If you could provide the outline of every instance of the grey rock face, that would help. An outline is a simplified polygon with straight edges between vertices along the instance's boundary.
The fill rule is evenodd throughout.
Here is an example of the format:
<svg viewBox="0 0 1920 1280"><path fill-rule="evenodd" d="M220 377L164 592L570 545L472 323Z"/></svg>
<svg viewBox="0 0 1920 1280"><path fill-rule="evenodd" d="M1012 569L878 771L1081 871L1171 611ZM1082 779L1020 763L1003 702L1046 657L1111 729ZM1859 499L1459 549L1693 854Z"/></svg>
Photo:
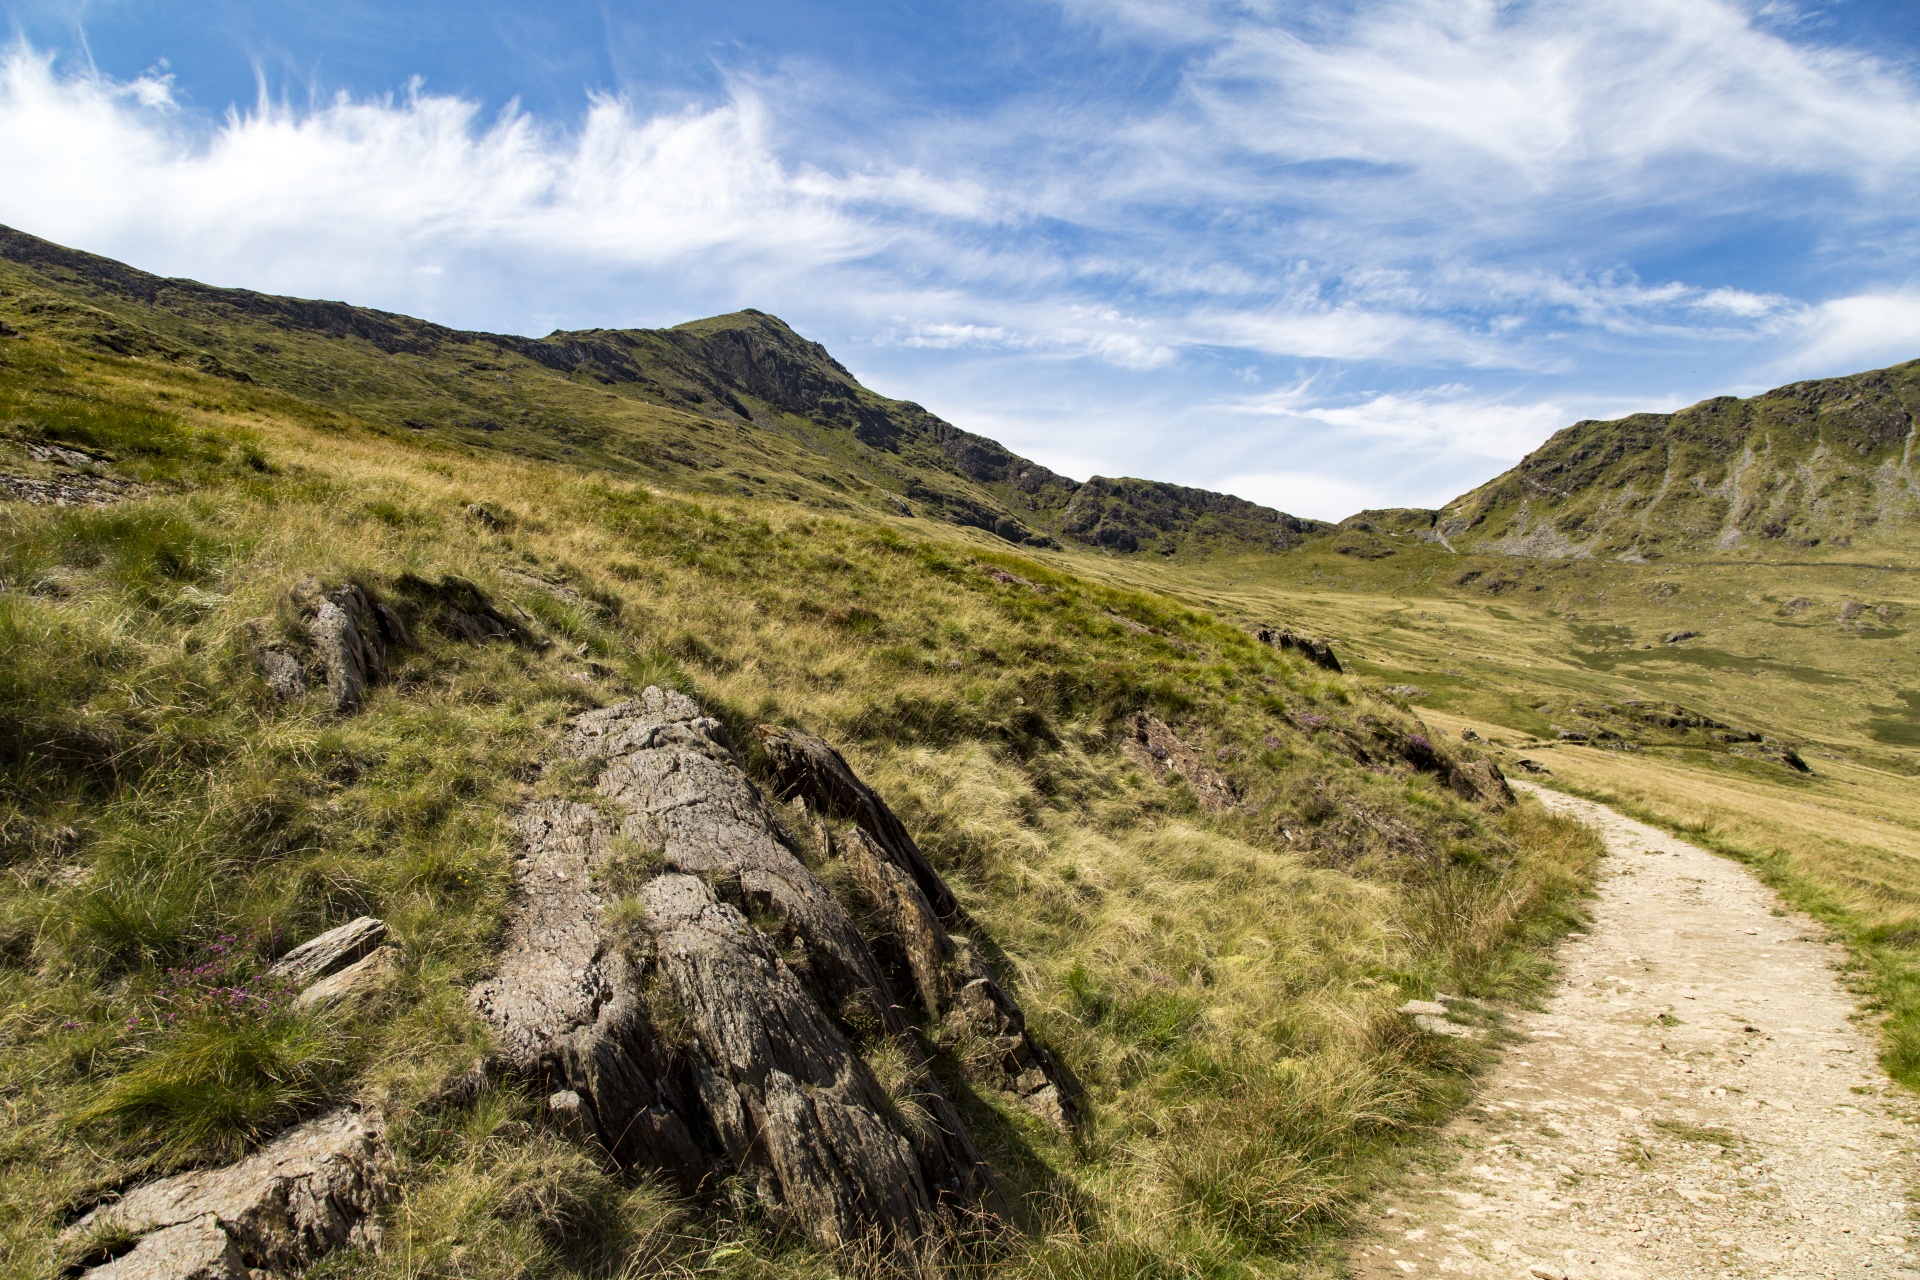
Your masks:
<svg viewBox="0 0 1920 1280"><path fill-rule="evenodd" d="M368 687L385 677L391 652L410 645L410 638L402 621L390 608L373 600L363 589L353 583L328 589L311 576L295 587L291 597L305 619L309 639L325 672L326 682L336 710L344 713L357 708Z"/></svg>
<svg viewBox="0 0 1920 1280"><path fill-rule="evenodd" d="M910 876L888 859L886 851L857 827L848 827L832 838L833 848L847 863L877 916L887 924L887 939L901 951L923 1008L938 1028L943 1043L959 1048L976 1045L982 1052L959 1054L975 1083L1016 1093L1031 1110L1064 1132L1078 1122L1069 1083L1053 1058L1027 1035L1022 1009L994 979L984 960L966 939L950 935Z"/></svg>
<svg viewBox="0 0 1920 1280"><path fill-rule="evenodd" d="M270 967L269 974L304 986L340 971L368 956L386 940L389 931L383 920L372 917L361 917L325 932L290 950Z"/></svg>
<svg viewBox="0 0 1920 1280"><path fill-rule="evenodd" d="M498 1053L510 1068L577 1095L602 1144L622 1163L660 1166L693 1186L729 1169L743 1176L768 1212L829 1245L918 1232L944 1201L975 1199L986 1177L951 1103L928 1081L911 1100L928 1121L915 1125L877 1083L855 1047L861 1036L891 1039L918 1068L920 1053L890 995L879 963L847 913L790 849L764 799L739 767L723 729L683 695L650 688L637 700L576 716L556 750L565 757L603 762L597 785L613 817L592 806L551 802L529 808L521 822L526 851L516 870L521 894L496 975L474 987L469 1000L496 1029Z"/></svg>
<svg viewBox="0 0 1920 1280"><path fill-rule="evenodd" d="M140 1186L119 1200L96 1208L70 1230L75 1234L105 1229L141 1235L135 1249L87 1273L99 1280L243 1280L250 1268L287 1272L300 1269L336 1247L376 1245L379 1231L372 1214L386 1196L390 1160L377 1119L344 1109L295 1128L244 1160L222 1168L185 1173Z"/></svg>
<svg viewBox="0 0 1920 1280"><path fill-rule="evenodd" d="M191 1221L156 1230L140 1238L131 1251L86 1273L95 1280L249 1280L249 1271L236 1243L221 1227L216 1216L209 1214Z"/></svg>

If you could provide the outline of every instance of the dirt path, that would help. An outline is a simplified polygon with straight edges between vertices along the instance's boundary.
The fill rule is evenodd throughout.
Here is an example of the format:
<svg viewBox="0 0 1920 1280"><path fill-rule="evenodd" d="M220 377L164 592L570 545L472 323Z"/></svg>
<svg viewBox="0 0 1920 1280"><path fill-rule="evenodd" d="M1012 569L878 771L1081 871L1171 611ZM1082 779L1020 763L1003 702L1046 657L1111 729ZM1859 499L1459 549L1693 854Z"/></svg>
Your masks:
<svg viewBox="0 0 1920 1280"><path fill-rule="evenodd" d="M1920 1168L1906 1126L1910 1100L1877 1069L1874 1040L1848 1020L1855 1006L1833 971L1841 955L1806 917L1783 912L1776 898L1737 865L1592 803L1529 787L1550 808L1582 818L1602 830L1610 853L1591 931L1562 945L1562 987L1546 1009L1514 1020L1522 1039L1487 1078L1481 1101L1448 1129L1458 1163L1438 1176L1421 1176L1377 1212L1377 1230L1354 1249L1349 1270L1359 1278L1422 1276L1655 1280L1682 1277L1920 1277L1920 1222L1910 1221L1905 1189Z"/></svg>

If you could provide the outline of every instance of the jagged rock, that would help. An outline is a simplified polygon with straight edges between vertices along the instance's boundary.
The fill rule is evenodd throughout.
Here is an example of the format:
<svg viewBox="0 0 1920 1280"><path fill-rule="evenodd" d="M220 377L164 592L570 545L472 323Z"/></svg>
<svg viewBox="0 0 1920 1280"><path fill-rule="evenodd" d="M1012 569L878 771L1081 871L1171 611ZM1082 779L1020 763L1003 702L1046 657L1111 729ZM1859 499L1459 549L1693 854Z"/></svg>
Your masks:
<svg viewBox="0 0 1920 1280"><path fill-rule="evenodd" d="M270 975L304 986L342 970L369 955L387 939L388 929L383 920L363 916L321 934L294 948L278 959L268 970Z"/></svg>
<svg viewBox="0 0 1920 1280"><path fill-rule="evenodd" d="M952 916L958 907L950 891L886 802L856 775L836 749L816 736L802 731L762 725L757 730L775 774L777 792L784 800L799 796L832 819L853 822L884 849L893 863L907 871L935 912L943 918Z"/></svg>
<svg viewBox="0 0 1920 1280"><path fill-rule="evenodd" d="M304 694L307 686L304 673L299 662L293 655L279 649L264 649L259 655L258 666L269 688L280 701L290 701Z"/></svg>
<svg viewBox="0 0 1920 1280"><path fill-rule="evenodd" d="M1526 758L1519 758L1514 761L1514 766L1524 772L1539 775L1551 775L1551 770L1539 762Z"/></svg>
<svg viewBox="0 0 1920 1280"><path fill-rule="evenodd" d="M87 1273L99 1280L245 1280L249 1268L283 1272L301 1269L336 1247L376 1245L379 1231L372 1214L386 1196L390 1157L377 1119L346 1109L296 1127L246 1159L220 1169L192 1171L147 1184L89 1213L70 1229L70 1236L111 1233L142 1237L132 1251Z"/></svg>
<svg viewBox="0 0 1920 1280"><path fill-rule="evenodd" d="M1176 774L1185 780L1207 812L1218 814L1229 810L1239 799L1230 782L1224 775L1204 763L1199 754L1161 720L1141 711L1128 719L1120 747L1130 758L1155 777L1165 779L1169 773Z"/></svg>
<svg viewBox="0 0 1920 1280"><path fill-rule="evenodd" d="M450 638L475 645L501 640L544 647L544 643L535 641L531 632L502 613L477 585L456 575L444 575L435 582L412 574L405 574L395 581L395 592L414 604L416 621L424 619L426 624Z"/></svg>
<svg viewBox="0 0 1920 1280"><path fill-rule="evenodd" d="M1666 644L1673 645L1681 643L1687 640L1699 637L1701 633L1691 630L1680 630L1665 634L1664 640Z"/></svg>
<svg viewBox="0 0 1920 1280"><path fill-rule="evenodd" d="M305 620L308 637L323 668L336 711L347 712L359 706L368 687L384 678L391 653L412 643L403 622L391 608L372 599L365 590L354 583L328 589L316 578L310 577L297 584L292 593L293 602Z"/></svg>
<svg viewBox="0 0 1920 1280"><path fill-rule="evenodd" d="M295 1008L320 1010L358 1001L381 990L399 973L401 952L397 947L382 945L363 958L305 988L293 1002Z"/></svg>
<svg viewBox="0 0 1920 1280"><path fill-rule="evenodd" d="M831 837L831 850L845 859L875 913L887 924L887 939L900 950L924 1012L939 1026L941 1042L955 1046L967 1041L991 1046L990 1056L961 1055L970 1076L979 1085L1014 1092L1029 1108L1063 1132L1070 1131L1078 1119L1067 1078L1050 1055L1028 1037L1021 1008L992 977L987 964L968 940L951 936L911 877L888 857L887 851L858 827L848 827Z"/></svg>
<svg viewBox="0 0 1920 1280"><path fill-rule="evenodd" d="M1324 641L1285 629L1261 628L1255 634L1261 642L1279 650L1298 653L1314 665L1335 673L1341 673L1343 669L1331 647Z"/></svg>
<svg viewBox="0 0 1920 1280"><path fill-rule="evenodd" d="M964 1196L973 1180L972 1170L954 1167L932 1180L915 1150L914 1134L822 1005L810 996L773 944L697 876L671 872L653 879L640 891L647 925L656 940L660 964L687 1014L700 1049L698 1089L732 1165L753 1175L760 1200L829 1245L852 1244L874 1233L919 1232L934 1225L931 1214L942 1195Z"/></svg>
<svg viewBox="0 0 1920 1280"><path fill-rule="evenodd" d="M1470 753L1452 762L1448 775L1449 786L1462 798L1496 809L1506 809L1515 802L1515 797L1505 777L1491 760L1477 753Z"/></svg>
<svg viewBox="0 0 1920 1280"><path fill-rule="evenodd" d="M661 1166L691 1184L732 1169L772 1215L830 1245L919 1232L942 1202L977 1199L987 1179L955 1110L925 1074L923 1058L887 988L881 967L845 910L794 854L761 795L740 768L723 728L683 695L649 688L639 699L577 716L556 749L560 756L602 762L597 787L613 817L592 806L547 801L522 815L526 851L515 876L521 891L497 973L470 992L470 1001L496 1030L499 1056L515 1070L576 1093L602 1144L622 1163ZM855 1047L862 1036L890 1038L922 1078L911 1100L925 1120L912 1123L880 1086Z"/></svg>
<svg viewBox="0 0 1920 1280"><path fill-rule="evenodd" d="M1030 1109L1064 1132L1078 1121L1067 1079L1053 1059L1026 1034L1023 1014L1014 1000L994 981L983 958L965 939L951 936L943 923L960 915L953 895L884 800L852 771L838 751L822 739L799 730L760 726L758 730L783 794L814 807L818 843L842 859L887 932L875 945L897 949L921 1006L947 1043L969 1040L993 1046L990 1060L965 1059L977 1084L1015 1092ZM832 834L818 820L819 811L852 824Z"/></svg>

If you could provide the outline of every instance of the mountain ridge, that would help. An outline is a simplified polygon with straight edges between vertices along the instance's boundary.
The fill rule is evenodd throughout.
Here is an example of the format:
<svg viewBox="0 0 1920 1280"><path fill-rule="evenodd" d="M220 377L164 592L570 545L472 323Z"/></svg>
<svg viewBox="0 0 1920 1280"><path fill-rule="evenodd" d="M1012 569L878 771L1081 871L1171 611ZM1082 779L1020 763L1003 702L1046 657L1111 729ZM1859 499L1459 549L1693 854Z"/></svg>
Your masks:
<svg viewBox="0 0 1920 1280"><path fill-rule="evenodd" d="M1116 553L1283 549L1329 527L1232 496L1145 479L1097 477L1077 482L940 418L916 403L883 397L864 387L825 348L753 308L660 329L558 330L542 338L464 330L343 302L297 299L161 276L0 227L0 264L11 264L0 303L25 323L118 356L194 362L205 372L283 390L378 423L479 446L651 475L674 482L743 480L746 493L780 481L787 497L828 507L856 504L980 529L1015 545L1058 548L1063 540ZM717 448L712 435L721 427L756 431L758 438Z"/></svg>

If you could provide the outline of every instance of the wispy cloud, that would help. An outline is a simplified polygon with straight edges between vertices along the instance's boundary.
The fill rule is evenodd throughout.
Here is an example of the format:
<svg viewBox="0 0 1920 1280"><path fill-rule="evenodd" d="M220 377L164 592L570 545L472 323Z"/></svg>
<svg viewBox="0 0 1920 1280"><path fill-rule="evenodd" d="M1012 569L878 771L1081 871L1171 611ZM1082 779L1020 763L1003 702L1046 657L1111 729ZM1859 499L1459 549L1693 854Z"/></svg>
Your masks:
<svg viewBox="0 0 1920 1280"><path fill-rule="evenodd" d="M1920 354L1910 209L1920 192L1920 89L1900 63L1817 42L1743 0L1369 0L1056 0L1093 42L1053 81L1012 88L976 112L871 110L857 128L822 106L844 96L805 68L734 75L717 99L655 112L603 94L563 121L409 87L388 96L332 96L298 109L266 95L212 120L182 107L164 70L120 82L17 43L0 60L0 221L164 271L285 292L335 296L492 328L660 321L748 304L782 311L916 399L906 376L953 390L937 410L1091 470L1130 471L1286 493L1409 495L1516 457L1577 413L1655 406L1735 386ZM1132 91L1100 61L1140 52L1155 72Z"/></svg>

